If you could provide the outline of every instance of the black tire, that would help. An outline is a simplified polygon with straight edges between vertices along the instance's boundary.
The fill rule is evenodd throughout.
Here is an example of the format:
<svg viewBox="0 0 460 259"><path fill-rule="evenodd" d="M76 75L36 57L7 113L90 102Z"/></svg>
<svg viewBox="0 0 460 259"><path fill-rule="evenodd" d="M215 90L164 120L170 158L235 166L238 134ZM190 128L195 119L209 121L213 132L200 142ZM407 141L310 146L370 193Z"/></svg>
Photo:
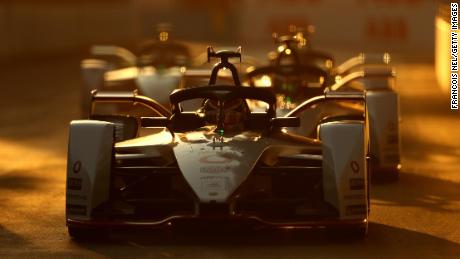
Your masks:
<svg viewBox="0 0 460 259"><path fill-rule="evenodd" d="M400 174L399 170L395 168L396 169L391 169L385 170L374 167L373 169L372 167L371 175L372 183L391 183L396 182L399 180Z"/></svg>
<svg viewBox="0 0 460 259"><path fill-rule="evenodd" d="M104 238L106 236L106 232L104 230L98 229L87 228L73 227L69 226L68 228L68 232L71 237L76 240L91 240Z"/></svg>
<svg viewBox="0 0 460 259"><path fill-rule="evenodd" d="M368 231L368 224L366 223L367 224L357 226L349 227L340 227L327 229L327 235L329 239L334 240L347 241L362 240L366 238Z"/></svg>
<svg viewBox="0 0 460 259"><path fill-rule="evenodd" d="M348 232L350 237L356 240L361 240L365 239L368 233L368 224L363 225L365 226L360 226L351 228L346 232Z"/></svg>

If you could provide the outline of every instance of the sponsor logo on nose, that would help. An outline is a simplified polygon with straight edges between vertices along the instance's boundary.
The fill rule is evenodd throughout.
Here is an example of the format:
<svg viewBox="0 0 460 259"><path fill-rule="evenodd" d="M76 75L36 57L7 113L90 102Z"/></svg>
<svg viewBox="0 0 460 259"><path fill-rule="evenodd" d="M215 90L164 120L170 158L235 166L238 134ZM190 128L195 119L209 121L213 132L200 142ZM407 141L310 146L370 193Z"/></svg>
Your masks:
<svg viewBox="0 0 460 259"><path fill-rule="evenodd" d="M78 173L81 169L81 161L76 161L73 165L73 173Z"/></svg>

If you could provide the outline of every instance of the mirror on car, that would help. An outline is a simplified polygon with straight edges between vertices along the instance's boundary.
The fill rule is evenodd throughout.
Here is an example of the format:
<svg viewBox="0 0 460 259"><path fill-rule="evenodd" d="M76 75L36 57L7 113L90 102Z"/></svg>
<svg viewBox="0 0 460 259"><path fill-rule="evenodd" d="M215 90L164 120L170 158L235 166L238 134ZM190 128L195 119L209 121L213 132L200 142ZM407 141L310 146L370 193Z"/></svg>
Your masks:
<svg viewBox="0 0 460 259"><path fill-rule="evenodd" d="M147 128L150 127L167 127L169 123L169 118L165 117L142 117L141 120L141 127Z"/></svg>
<svg viewBox="0 0 460 259"><path fill-rule="evenodd" d="M300 125L300 118L296 117L281 117L277 118L272 118L271 121L271 126L275 128L288 127L299 127Z"/></svg>

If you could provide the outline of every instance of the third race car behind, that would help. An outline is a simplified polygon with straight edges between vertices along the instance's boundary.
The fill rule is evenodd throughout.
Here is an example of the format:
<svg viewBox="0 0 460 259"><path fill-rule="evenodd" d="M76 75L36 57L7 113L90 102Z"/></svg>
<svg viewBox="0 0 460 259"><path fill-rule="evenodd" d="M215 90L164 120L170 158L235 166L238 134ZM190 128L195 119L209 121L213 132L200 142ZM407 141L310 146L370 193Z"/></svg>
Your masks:
<svg viewBox="0 0 460 259"><path fill-rule="evenodd" d="M245 83L250 86L269 87L274 90L277 96L277 115L297 116L304 117L300 127L288 129L293 132L305 136L314 137L317 132L317 125L320 120L337 121L361 116L365 109L368 113L370 140L371 171L374 179L394 180L398 178L401 166L399 124L399 100L398 95L394 89L395 79L394 69L389 65L390 57L388 53L377 55L361 54L346 61L338 66L334 66L334 58L325 52L314 50L308 44L302 33L291 35L277 36L276 41L278 45L276 51L270 53L270 64L266 66L255 67L247 73ZM307 111L298 108L305 101L316 96L322 96L324 92L332 93L337 92L362 93L366 95L366 103L330 102L324 105L318 105L314 108Z"/></svg>

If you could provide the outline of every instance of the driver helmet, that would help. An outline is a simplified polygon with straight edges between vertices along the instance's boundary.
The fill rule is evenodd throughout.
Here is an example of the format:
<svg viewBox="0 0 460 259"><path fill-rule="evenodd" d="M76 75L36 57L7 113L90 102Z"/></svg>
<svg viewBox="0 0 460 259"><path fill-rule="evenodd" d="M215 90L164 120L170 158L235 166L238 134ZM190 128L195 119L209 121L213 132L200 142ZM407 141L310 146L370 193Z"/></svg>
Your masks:
<svg viewBox="0 0 460 259"><path fill-rule="evenodd" d="M247 114L249 113L247 105L244 99L238 98L234 99L224 101L222 112L223 112L223 123L224 131L244 130L245 122L247 118ZM203 105L202 111L204 114L207 124L217 124L219 114L219 104L217 100L213 99L207 99Z"/></svg>

